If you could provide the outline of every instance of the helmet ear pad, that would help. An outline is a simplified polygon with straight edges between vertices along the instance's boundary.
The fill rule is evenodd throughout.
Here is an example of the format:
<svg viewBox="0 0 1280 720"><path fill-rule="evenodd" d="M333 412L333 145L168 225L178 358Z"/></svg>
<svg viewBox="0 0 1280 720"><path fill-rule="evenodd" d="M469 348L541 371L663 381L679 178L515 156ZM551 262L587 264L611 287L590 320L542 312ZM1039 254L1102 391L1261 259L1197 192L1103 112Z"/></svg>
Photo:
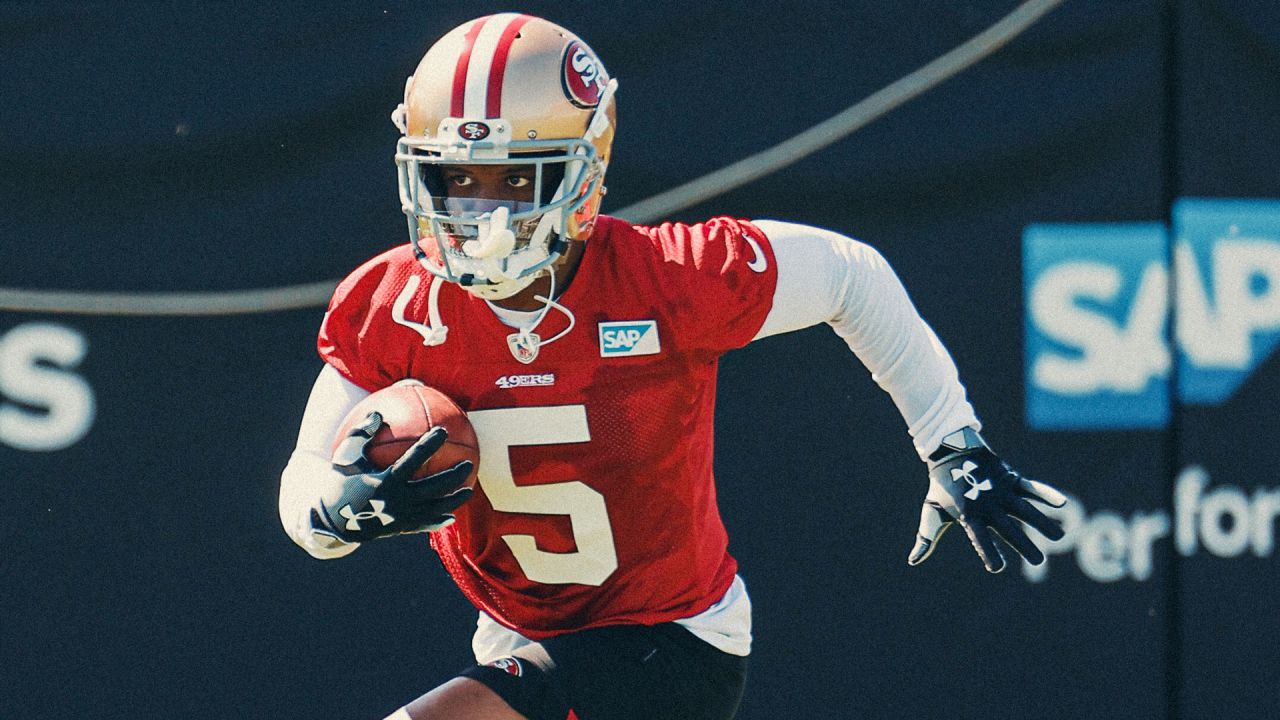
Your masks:
<svg viewBox="0 0 1280 720"><path fill-rule="evenodd" d="M574 239L585 239L592 234L606 191L604 181L612 154L612 143L616 132L617 114L615 95L617 81L610 81L610 85L589 129L587 138L594 148L599 165L599 176L596 188L577 210L564 220L565 236Z"/></svg>

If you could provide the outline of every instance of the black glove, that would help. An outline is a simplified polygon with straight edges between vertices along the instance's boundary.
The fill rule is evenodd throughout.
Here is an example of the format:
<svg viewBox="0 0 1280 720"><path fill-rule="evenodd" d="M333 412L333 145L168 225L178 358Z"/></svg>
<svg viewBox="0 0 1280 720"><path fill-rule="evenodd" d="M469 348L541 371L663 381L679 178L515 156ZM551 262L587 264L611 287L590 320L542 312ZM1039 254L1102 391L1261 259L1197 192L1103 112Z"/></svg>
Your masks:
<svg viewBox="0 0 1280 720"><path fill-rule="evenodd" d="M992 531L1034 566L1044 561L1044 555L1025 533L1022 524L1029 525L1050 540L1060 540L1064 534L1060 522L1050 518L1028 501L1033 500L1056 508L1065 505L1067 497L1048 484L1022 477L991 451L976 430L966 428L948 436L928 460L930 485L922 510L917 539L907 561L912 567L926 560L936 546L936 541L953 522L959 522L989 572L997 573L1006 565L1004 554L994 541Z"/></svg>
<svg viewBox="0 0 1280 720"><path fill-rule="evenodd" d="M312 526L316 531L349 543L408 533L432 532L451 524L455 519L451 512L469 499L474 491L464 484L472 469L471 461L462 461L450 468L419 479L412 477L446 441L448 432L442 427L434 427L425 433L388 468L378 471L364 454L364 447L383 423L382 415L372 411L362 423L354 427L335 451L332 462L335 469L347 477L337 498L323 498L311 513Z"/></svg>

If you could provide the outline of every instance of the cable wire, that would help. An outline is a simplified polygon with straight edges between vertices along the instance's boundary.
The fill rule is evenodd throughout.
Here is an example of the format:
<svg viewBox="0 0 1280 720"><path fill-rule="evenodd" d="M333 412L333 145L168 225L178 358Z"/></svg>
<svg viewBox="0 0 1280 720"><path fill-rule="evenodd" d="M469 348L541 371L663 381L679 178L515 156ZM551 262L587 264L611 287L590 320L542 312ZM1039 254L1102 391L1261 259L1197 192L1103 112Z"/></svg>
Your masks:
<svg viewBox="0 0 1280 720"><path fill-rule="evenodd" d="M220 316L272 312L326 306L338 281L334 280L278 288L230 291L155 293L93 292L8 289L0 288L0 311L78 315L121 316Z"/></svg>
<svg viewBox="0 0 1280 720"><path fill-rule="evenodd" d="M994 25L947 53L885 87L834 116L772 147L701 177L619 210L616 215L638 223L649 222L727 192L796 162L838 141L983 59L1024 31L1045 14L1060 4L1063 0L1029 0Z"/></svg>

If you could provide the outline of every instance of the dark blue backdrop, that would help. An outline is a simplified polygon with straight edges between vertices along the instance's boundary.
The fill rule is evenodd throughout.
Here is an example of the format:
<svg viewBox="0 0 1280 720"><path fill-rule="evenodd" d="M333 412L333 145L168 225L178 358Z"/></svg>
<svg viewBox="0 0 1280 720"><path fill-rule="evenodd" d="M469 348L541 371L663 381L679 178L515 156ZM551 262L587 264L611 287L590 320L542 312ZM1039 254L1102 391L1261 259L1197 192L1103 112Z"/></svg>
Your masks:
<svg viewBox="0 0 1280 720"><path fill-rule="evenodd" d="M0 553L0 676L8 718L199 718L380 717L467 664L473 613L419 540L373 543L343 562L317 563L291 544L277 524L275 492L318 361L312 346L322 307L223 318L114 318L14 312L0 313L0 414L0 444L6 537ZM1280 11L1269 0L1069 1L999 53L821 154L673 217L690 221L713 214L783 218L832 228L874 243L889 259L956 360L993 443L1018 467L1064 486L1086 506L1123 515L1170 506L1172 478L1190 463L1247 490L1280 485L1271 465L1280 365L1266 361L1226 405L1178 411L1172 428L1107 432L1036 432L1024 425L1022 229L1032 222L1165 221L1175 196L1280 197ZM900 417L839 340L823 327L756 343L722 364L717 459L722 509L755 604L756 649L742 717L1265 717L1280 714L1272 681L1280 624L1267 609L1278 590L1273 557L1178 556L1168 538L1155 544L1152 577L1099 583L1061 553L1039 583L1017 570L990 577L957 535L923 568L905 567L925 483ZM274 287L338 278L371 254L402 241L388 116L425 47L460 21L510 4L381 2L284 4L167 2L0 4L0 287L126 291L196 291ZM824 119L985 29L1017 2L698 3L527 2L522 7L582 34L620 81L620 124L606 213L742 157ZM71 376L92 394L91 425L62 448L23 449L20 425L54 418L38 383ZM44 347L68 332L87 344L75 360ZM46 370L33 388L22 372ZM18 343L23 328L43 341Z"/></svg>

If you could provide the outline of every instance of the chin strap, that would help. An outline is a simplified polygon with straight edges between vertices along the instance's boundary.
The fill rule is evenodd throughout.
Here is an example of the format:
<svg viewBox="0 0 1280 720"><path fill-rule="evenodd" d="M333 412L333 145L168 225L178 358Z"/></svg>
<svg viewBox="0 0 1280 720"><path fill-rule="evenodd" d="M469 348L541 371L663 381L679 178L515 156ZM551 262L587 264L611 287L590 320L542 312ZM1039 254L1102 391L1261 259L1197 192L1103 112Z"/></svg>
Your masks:
<svg viewBox="0 0 1280 720"><path fill-rule="evenodd" d="M535 295L534 299L543 305L534 318L532 323L525 326L514 325L517 331L507 336L508 346L514 357L521 362L527 364L534 362L541 348L563 337L574 328L576 321L572 311L552 299L555 295L555 268L548 268L550 279L550 289L547 296ZM545 319L553 307L565 315L568 321L567 327L553 337L543 340L535 331ZM489 302L490 309L506 324L512 325L518 312L508 310Z"/></svg>
<svg viewBox="0 0 1280 720"><path fill-rule="evenodd" d="M411 274L392 307L392 318L395 323L415 331L422 337L424 346L435 346L445 343L449 330L441 318L438 299L441 286L445 281L438 276L433 276L428 293L428 315L429 325L407 319L405 313L410 302L420 287L421 277ZM548 296L535 295L534 299L544 304L533 323L518 330L519 339L528 346L540 348L562 338L574 328L576 321L574 314L566 307L554 300L556 276L554 268L547 268L551 280ZM551 338L540 340L533 333L553 308L564 314L568 321L568 326ZM487 301L490 306L494 307L492 301Z"/></svg>
<svg viewBox="0 0 1280 720"><path fill-rule="evenodd" d="M420 285L421 279L417 274L409 276L408 280L392 307L392 318L395 323L412 329L423 337L423 346L434 346L443 344L447 338L448 328L443 322L439 312L438 299L441 284L445 281L434 275L429 288L428 303L428 313L429 325L405 319L404 313Z"/></svg>

